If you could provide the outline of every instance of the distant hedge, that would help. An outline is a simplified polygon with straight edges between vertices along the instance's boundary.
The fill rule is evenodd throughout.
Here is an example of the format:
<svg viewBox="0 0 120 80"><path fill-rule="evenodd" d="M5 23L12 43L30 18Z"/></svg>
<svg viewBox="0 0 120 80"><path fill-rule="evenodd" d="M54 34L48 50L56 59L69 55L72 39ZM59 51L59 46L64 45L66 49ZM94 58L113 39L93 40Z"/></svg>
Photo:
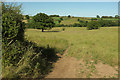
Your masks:
<svg viewBox="0 0 120 80"><path fill-rule="evenodd" d="M96 21L92 21L88 23L87 28L88 30L97 29L101 26L100 23L99 23Z"/></svg>
<svg viewBox="0 0 120 80"><path fill-rule="evenodd" d="M50 15L50 17L59 17L59 15Z"/></svg>

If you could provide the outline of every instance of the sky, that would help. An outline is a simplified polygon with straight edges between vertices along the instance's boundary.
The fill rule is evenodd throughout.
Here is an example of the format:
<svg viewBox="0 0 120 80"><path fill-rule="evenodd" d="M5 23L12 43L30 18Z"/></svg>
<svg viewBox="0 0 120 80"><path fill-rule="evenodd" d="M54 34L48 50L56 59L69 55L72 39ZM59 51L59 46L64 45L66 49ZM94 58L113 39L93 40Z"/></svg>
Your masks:
<svg viewBox="0 0 120 80"><path fill-rule="evenodd" d="M37 15L35 14L42 12L40 13L45 13L49 15L56 15L65 16L69 15L79 17L96 17L96 15L105 16L114 16L118 14L118 2L19 2L22 3L22 12L24 15L28 15L32 16Z"/></svg>
<svg viewBox="0 0 120 80"><path fill-rule="evenodd" d="M13 1L20 2L119 2L120 0L3 0L1 1L6 1L9 2L7 1L11 2L15 2Z"/></svg>

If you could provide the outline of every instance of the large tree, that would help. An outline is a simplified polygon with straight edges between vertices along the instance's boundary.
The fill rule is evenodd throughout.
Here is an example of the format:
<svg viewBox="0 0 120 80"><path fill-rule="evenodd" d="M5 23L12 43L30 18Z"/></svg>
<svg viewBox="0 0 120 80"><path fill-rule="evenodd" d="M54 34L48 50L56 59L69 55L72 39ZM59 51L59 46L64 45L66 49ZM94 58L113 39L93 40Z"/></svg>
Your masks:
<svg viewBox="0 0 120 80"><path fill-rule="evenodd" d="M54 23L53 19L46 14L44 13L38 13L37 15L33 16L33 21L35 22L34 26L38 29L42 29L42 32L44 32L44 30L49 28L50 30L53 26L54 27L55 24Z"/></svg>

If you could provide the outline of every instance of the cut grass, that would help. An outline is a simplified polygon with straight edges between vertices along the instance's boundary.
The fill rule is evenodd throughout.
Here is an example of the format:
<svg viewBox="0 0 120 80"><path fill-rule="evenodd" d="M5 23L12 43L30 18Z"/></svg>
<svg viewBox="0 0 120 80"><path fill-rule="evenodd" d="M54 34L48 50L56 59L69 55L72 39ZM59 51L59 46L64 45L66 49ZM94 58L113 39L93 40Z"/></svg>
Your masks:
<svg viewBox="0 0 120 80"><path fill-rule="evenodd" d="M70 48L68 52L69 54L67 55L72 56L78 59L84 59L82 60L87 61L94 60L97 65L97 61L101 61L106 64L108 64L112 66L114 66L118 65L118 28L116 27L104 27L97 30L86 30L86 28L84 27L81 28L77 27L65 27L65 31L61 31L62 27L60 28L54 28L50 31L54 30L53 31L57 29L58 30L60 30L60 32L41 32L41 30L31 29L27 29L25 35L26 33L26 38L27 38L32 41L36 42L38 45L47 47L48 44L51 47L55 48L60 52L62 53L68 46L69 44Z"/></svg>

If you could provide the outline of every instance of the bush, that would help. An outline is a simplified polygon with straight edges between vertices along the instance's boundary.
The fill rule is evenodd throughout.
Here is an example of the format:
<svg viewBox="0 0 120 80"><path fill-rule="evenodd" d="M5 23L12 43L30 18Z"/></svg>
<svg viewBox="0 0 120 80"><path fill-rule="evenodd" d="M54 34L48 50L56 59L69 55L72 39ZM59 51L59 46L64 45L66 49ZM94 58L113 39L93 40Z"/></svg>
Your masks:
<svg viewBox="0 0 120 80"><path fill-rule="evenodd" d="M2 51L4 66L17 63L23 54L23 45L22 47L20 43L24 41L24 34L25 24L22 22L23 18L22 13L21 15L20 9L21 5L17 6L16 5L12 3L8 5L6 4L8 3L2 3L2 46L3 44L2 49L4 51Z"/></svg>
<svg viewBox="0 0 120 80"><path fill-rule="evenodd" d="M65 31L65 28L62 28L62 31Z"/></svg>
<svg viewBox="0 0 120 80"><path fill-rule="evenodd" d="M45 76L45 74L46 74L51 71L52 67L52 63L56 62L56 61L58 58L57 54L56 56L57 50L54 49L56 48L46 48L37 46L35 43L27 41L28 40L24 39L24 33L25 25L22 21L23 17L20 13L20 6L17 6L13 4L8 5L4 3L2 3L2 22L2 36L3 34L2 43L2 78L8 78L12 80L12 78L15 78L15 80L18 80L18 78L41 78ZM30 23L27 25L35 25L35 29L36 28L40 28L38 27L39 21L38 23L36 22L37 23L36 26L34 23ZM48 24L47 26L49 26Z"/></svg>
<svg viewBox="0 0 120 80"><path fill-rule="evenodd" d="M21 13L20 12L20 6L16 6L12 4L8 5L4 3L2 3L2 41L7 45L8 45L16 40L23 41L24 39L24 35L25 23L22 22L23 17Z"/></svg>
<svg viewBox="0 0 120 80"><path fill-rule="evenodd" d="M68 19L69 18L72 16L68 15Z"/></svg>
<svg viewBox="0 0 120 80"><path fill-rule="evenodd" d="M26 19L30 19L29 15L25 15Z"/></svg>
<svg viewBox="0 0 120 80"><path fill-rule="evenodd" d="M74 22L73 27L81 27L83 26L79 23L75 23Z"/></svg>
<svg viewBox="0 0 120 80"><path fill-rule="evenodd" d="M97 29L101 26L100 25L97 21L92 21L88 23L87 28L88 30Z"/></svg>
<svg viewBox="0 0 120 80"><path fill-rule="evenodd" d="M92 21L97 20L97 18L91 18Z"/></svg>
<svg viewBox="0 0 120 80"><path fill-rule="evenodd" d="M105 27L114 26L118 26L118 21L114 21L114 22L110 20L100 20L98 21L101 26L101 27Z"/></svg>
<svg viewBox="0 0 120 80"><path fill-rule="evenodd" d="M35 29L35 23L33 22L29 22L26 24L26 28L30 28Z"/></svg>

